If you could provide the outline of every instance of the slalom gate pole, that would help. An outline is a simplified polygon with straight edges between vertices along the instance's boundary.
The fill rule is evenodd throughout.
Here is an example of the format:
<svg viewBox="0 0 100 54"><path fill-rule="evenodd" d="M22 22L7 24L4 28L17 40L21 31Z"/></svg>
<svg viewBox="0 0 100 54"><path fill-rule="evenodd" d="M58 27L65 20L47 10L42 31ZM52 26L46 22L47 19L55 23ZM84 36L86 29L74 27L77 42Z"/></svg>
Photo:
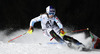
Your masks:
<svg viewBox="0 0 100 54"><path fill-rule="evenodd" d="M26 34L27 32L14 38L8 41L9 42L14 40Z"/></svg>
<svg viewBox="0 0 100 54"><path fill-rule="evenodd" d="M71 31L72 32L77 32L82 31L89 30L89 28L85 28L87 29L83 29ZM51 38L50 41L51 41L55 38Z"/></svg>

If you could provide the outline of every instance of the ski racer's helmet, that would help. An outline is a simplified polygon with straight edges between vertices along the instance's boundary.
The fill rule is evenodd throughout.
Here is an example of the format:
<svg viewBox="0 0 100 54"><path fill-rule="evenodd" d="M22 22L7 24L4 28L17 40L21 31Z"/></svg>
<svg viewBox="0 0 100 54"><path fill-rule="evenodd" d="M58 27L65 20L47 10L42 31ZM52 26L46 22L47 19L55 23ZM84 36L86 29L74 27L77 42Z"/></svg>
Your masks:
<svg viewBox="0 0 100 54"><path fill-rule="evenodd" d="M46 9L46 13L49 15L55 15L55 8L52 6L48 6Z"/></svg>

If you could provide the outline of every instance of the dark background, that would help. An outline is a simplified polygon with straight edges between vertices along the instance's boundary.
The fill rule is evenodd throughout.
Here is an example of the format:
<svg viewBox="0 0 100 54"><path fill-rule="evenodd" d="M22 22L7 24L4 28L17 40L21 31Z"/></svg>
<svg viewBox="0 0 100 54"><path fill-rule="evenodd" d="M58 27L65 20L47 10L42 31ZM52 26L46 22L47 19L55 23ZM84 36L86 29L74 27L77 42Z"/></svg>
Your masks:
<svg viewBox="0 0 100 54"><path fill-rule="evenodd" d="M29 27L30 20L35 17L40 15L41 13L45 13L45 8L49 5L53 5L56 9L56 14L59 18L64 26L70 27L74 27L75 30L79 29L88 28L86 27L90 28L91 31L95 34L99 36L100 36L100 22L99 17L100 19L99 15L100 13L99 9L100 11L100 6L99 2L100 4L99 0L0 0L0 30L9 29L14 30L19 29L21 29L19 28L24 29ZM40 23L36 23L35 26L35 27L40 28Z"/></svg>

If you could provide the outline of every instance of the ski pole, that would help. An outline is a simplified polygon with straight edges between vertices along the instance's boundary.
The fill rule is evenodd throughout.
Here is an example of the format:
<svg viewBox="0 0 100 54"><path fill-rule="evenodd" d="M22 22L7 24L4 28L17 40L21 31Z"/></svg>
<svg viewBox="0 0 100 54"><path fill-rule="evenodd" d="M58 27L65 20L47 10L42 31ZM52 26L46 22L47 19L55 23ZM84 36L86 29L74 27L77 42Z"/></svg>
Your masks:
<svg viewBox="0 0 100 54"><path fill-rule="evenodd" d="M77 30L71 31L73 32L79 32L80 31L89 30L89 28L84 29Z"/></svg>
<svg viewBox="0 0 100 54"><path fill-rule="evenodd" d="M49 40L52 41L52 39L56 38L54 37Z"/></svg>
<svg viewBox="0 0 100 54"><path fill-rule="evenodd" d="M85 28L87 29L83 29L71 31L72 32L77 32L87 30L89 30L89 28ZM52 38L49 40L51 41L56 37Z"/></svg>
<svg viewBox="0 0 100 54"><path fill-rule="evenodd" d="M26 34L27 32L14 38L8 41L9 42L14 40Z"/></svg>

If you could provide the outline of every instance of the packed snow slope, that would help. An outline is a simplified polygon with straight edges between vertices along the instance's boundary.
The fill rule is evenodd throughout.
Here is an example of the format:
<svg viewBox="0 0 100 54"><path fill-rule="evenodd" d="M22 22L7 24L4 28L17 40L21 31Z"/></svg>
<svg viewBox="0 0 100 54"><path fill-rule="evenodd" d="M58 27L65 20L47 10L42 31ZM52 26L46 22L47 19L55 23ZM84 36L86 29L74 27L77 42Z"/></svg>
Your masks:
<svg viewBox="0 0 100 54"><path fill-rule="evenodd" d="M27 32L27 28L26 30L19 30L9 35L5 35L6 30L2 31L0 31L0 54L100 54L100 51L90 51L86 52L84 51L80 51L73 49L68 48L66 45L58 44L48 44L46 43L53 42L57 42L53 39L51 42L50 39L52 37L48 37L43 35L41 30L39 29L35 29L33 33L32 34L28 34L21 36L21 37L14 40L8 43L8 40L12 39L26 32ZM88 46L86 47L90 47L91 43L91 38L89 38L85 39L85 35L84 32L82 33L70 35L81 42L86 45Z"/></svg>

